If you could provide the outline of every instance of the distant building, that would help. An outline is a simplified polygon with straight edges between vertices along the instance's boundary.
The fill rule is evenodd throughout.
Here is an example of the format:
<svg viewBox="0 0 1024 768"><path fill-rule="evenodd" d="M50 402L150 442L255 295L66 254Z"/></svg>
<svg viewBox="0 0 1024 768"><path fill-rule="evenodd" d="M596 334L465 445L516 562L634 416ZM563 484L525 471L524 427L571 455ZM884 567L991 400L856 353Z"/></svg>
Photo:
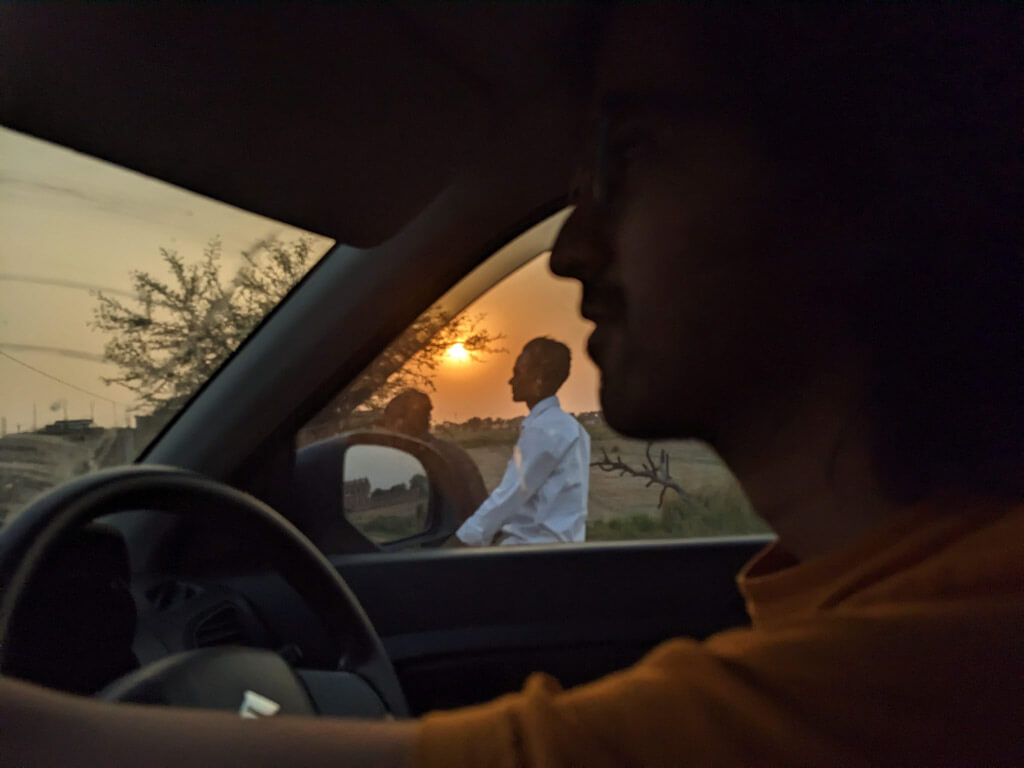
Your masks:
<svg viewBox="0 0 1024 768"><path fill-rule="evenodd" d="M368 478L360 478L355 480L347 481L343 482L343 509L351 511L363 509L369 506L371 485Z"/></svg>
<svg viewBox="0 0 1024 768"><path fill-rule="evenodd" d="M353 431L368 431L378 427L382 417L382 409L370 409L354 411L345 415L340 415L331 411L328 407L301 429L297 436L297 447L302 447L321 440Z"/></svg>
<svg viewBox="0 0 1024 768"><path fill-rule="evenodd" d="M586 426L596 426L604 423L603 416L601 411L589 411L587 412L582 412L574 415L578 422Z"/></svg>
<svg viewBox="0 0 1024 768"><path fill-rule="evenodd" d="M71 420L58 420L51 424L45 426L38 432L42 434L65 436L64 435L84 434L93 429L101 429L93 426L93 421L90 419L73 419Z"/></svg>

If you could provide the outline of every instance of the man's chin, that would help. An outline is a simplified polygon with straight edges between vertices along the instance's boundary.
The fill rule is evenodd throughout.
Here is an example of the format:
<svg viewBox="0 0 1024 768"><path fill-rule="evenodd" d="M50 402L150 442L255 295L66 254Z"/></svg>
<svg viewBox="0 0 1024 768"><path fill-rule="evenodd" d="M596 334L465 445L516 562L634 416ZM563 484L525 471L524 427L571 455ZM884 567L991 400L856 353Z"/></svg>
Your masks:
<svg viewBox="0 0 1024 768"><path fill-rule="evenodd" d="M633 400L616 392L602 383L600 398L604 420L613 429L624 436L640 439L657 439L677 436L668 421L647 403Z"/></svg>
<svg viewBox="0 0 1024 768"><path fill-rule="evenodd" d="M708 430L694 419L688 417L677 408L671 408L654 393L639 391L635 379L628 382L617 382L603 375L600 391L600 399L604 420L613 429L624 436L644 440L675 439L688 439L709 440Z"/></svg>
<svg viewBox="0 0 1024 768"><path fill-rule="evenodd" d="M664 392L658 393L664 387L664 361L648 359L626 342L627 336L619 327L604 325L597 328L589 339L588 350L601 371L600 398L604 419L609 426L624 436L649 440L677 437L690 437L689 430L680 428L677 396L666 397Z"/></svg>

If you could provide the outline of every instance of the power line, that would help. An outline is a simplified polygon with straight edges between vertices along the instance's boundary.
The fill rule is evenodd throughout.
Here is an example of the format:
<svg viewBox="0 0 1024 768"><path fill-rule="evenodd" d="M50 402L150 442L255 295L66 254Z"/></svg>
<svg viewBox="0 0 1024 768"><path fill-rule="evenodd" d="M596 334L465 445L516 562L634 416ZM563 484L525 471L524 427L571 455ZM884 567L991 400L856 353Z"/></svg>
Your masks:
<svg viewBox="0 0 1024 768"><path fill-rule="evenodd" d="M96 293L101 292L105 294L119 295L129 298L137 298L137 294L127 290L95 284L78 281L4 272L0 272L0 281L10 281L68 288Z"/></svg>
<svg viewBox="0 0 1024 768"><path fill-rule="evenodd" d="M37 368L16 358L0 349L0 355L34 372L59 383L95 398L107 401L115 405L120 405L123 407L129 407L124 402L117 401L105 396L97 394L76 385L70 383Z"/></svg>
<svg viewBox="0 0 1024 768"><path fill-rule="evenodd" d="M83 351L56 347L22 344L9 343L0 341L0 350L6 350L12 352L33 352L57 355L99 363L106 362L105 358L102 355Z"/></svg>

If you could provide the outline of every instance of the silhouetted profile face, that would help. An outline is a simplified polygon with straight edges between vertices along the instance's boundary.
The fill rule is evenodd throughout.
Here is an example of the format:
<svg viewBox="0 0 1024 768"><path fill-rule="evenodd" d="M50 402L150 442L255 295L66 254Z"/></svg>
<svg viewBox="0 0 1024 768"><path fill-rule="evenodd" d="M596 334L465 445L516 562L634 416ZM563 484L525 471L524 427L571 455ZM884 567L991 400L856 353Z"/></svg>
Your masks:
<svg viewBox="0 0 1024 768"><path fill-rule="evenodd" d="M509 382L512 388L513 402L525 402L531 409L537 402L554 395L568 378L571 366L571 352L565 344L549 337L537 337L526 343L514 364L513 375Z"/></svg>
<svg viewBox="0 0 1024 768"><path fill-rule="evenodd" d="M709 75L714 69L677 6L662 24L657 13L627 14L608 23L609 35L599 55L594 146L584 149L575 210L559 235L550 263L554 272L579 279L583 285L582 314L597 323L587 349L601 370L601 400L607 422L623 433L642 437L691 436L713 441L723 425L752 409L768 407L789 378L805 376L828 335L829 321L812 307L821 271L799 255L804 247L794 237L802 222L778 218L775 173L758 150L750 129L733 111L716 105L732 84Z"/></svg>
<svg viewBox="0 0 1024 768"><path fill-rule="evenodd" d="M383 422L384 429L405 434L415 437L424 437L429 433L432 408L432 403L427 395L417 390L408 390L401 393L391 400L385 408Z"/></svg>
<svg viewBox="0 0 1024 768"><path fill-rule="evenodd" d="M509 381L512 391L512 398L514 402L533 402L542 399L541 391L543 387L541 373L532 353L528 350L524 350L517 358L514 364L512 376Z"/></svg>
<svg viewBox="0 0 1024 768"><path fill-rule="evenodd" d="M881 483L893 497L908 501L953 488L1019 498L1024 441L1022 307L1020 103L1019 12L1005 4L724 4L620 4L602 18L589 146L582 147L574 207L552 251L551 270L583 282L582 313L597 323L588 348L601 370L601 400L608 423L624 433L642 437L690 436L708 440L728 459L751 459L801 418L842 421L843 439L866 443Z"/></svg>

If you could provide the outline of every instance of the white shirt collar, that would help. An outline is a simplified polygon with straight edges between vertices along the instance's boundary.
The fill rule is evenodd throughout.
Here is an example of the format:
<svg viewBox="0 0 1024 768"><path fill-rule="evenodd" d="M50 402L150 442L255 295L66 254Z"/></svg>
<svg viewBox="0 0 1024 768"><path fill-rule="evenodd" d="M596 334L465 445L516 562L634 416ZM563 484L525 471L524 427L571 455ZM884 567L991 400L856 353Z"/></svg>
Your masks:
<svg viewBox="0 0 1024 768"><path fill-rule="evenodd" d="M541 400L532 408L524 421L533 419L542 413L551 409L560 407L560 403L557 396L551 396Z"/></svg>

